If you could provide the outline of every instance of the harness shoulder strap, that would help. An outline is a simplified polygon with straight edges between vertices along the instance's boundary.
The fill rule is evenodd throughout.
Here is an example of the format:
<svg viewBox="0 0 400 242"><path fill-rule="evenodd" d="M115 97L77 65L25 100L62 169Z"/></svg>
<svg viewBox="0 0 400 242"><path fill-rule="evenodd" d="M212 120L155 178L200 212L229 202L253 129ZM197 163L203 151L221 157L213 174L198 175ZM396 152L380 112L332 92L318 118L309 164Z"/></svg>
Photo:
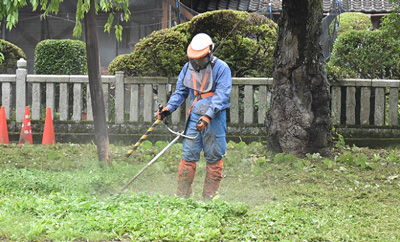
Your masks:
<svg viewBox="0 0 400 242"><path fill-rule="evenodd" d="M218 58L215 56L214 55L211 61L211 63L212 69L214 67L216 62L217 62Z"/></svg>
<svg viewBox="0 0 400 242"><path fill-rule="evenodd" d="M187 112L187 116L189 116L193 107L197 101L202 99L203 98L209 97L213 96L214 92L203 93L198 91L194 91L195 97L195 98L191 106ZM213 57L210 63L211 63L211 67L213 68L218 59L217 57L213 56ZM202 83L201 91L204 88L205 80L208 78L205 78ZM193 80L194 86L196 86L196 82L194 78Z"/></svg>

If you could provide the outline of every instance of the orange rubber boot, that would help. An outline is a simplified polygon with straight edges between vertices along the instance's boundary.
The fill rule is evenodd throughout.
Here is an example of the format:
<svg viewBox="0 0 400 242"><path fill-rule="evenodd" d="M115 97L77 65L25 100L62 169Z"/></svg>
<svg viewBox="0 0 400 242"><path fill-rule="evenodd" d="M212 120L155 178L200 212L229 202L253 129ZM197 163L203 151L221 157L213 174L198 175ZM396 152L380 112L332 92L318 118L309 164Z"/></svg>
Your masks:
<svg viewBox="0 0 400 242"><path fill-rule="evenodd" d="M220 181L222 180L223 165L223 161L221 160L217 162L212 164L211 163L207 163L206 174L203 191L203 196L206 201L210 200L216 195L220 185Z"/></svg>
<svg viewBox="0 0 400 242"><path fill-rule="evenodd" d="M196 162L189 162L182 159L180 164L179 167L177 181L178 181L177 190L177 195L184 198L189 198L192 192L192 190L191 186L194 179L196 168Z"/></svg>

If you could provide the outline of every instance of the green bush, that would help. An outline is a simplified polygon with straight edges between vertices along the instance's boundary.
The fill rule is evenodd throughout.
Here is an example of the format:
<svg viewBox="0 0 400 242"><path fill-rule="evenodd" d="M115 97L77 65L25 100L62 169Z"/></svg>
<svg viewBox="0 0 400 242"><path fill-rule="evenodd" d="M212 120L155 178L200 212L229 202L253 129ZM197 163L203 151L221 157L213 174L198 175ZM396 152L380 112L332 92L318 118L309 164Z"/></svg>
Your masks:
<svg viewBox="0 0 400 242"><path fill-rule="evenodd" d="M123 54L118 56L109 64L108 71L110 75L114 75L115 73L115 71L124 71L125 74L129 76L131 76L136 74L133 59L131 54Z"/></svg>
<svg viewBox="0 0 400 242"><path fill-rule="evenodd" d="M36 74L48 74L69 75L86 74L87 72L86 48L85 43L79 40L74 40L66 39L60 40L50 39L39 42L35 49L35 61L34 68Z"/></svg>
<svg viewBox="0 0 400 242"><path fill-rule="evenodd" d="M224 40L221 46L214 54L228 63L232 71L232 75L236 77L251 76L272 76L273 66L273 52L277 38L276 24L271 20L262 15L240 11L226 10L219 10L204 13L195 17L190 21L181 25L176 26L174 29L187 34L189 40L196 34L202 32L209 34L215 43L216 48Z"/></svg>
<svg viewBox="0 0 400 242"><path fill-rule="evenodd" d="M169 76L167 77L178 75L186 60L187 35L168 29L163 29L165 30L155 31L146 38L142 39L135 47L134 51L132 54L136 69L139 75L155 76Z"/></svg>
<svg viewBox="0 0 400 242"><path fill-rule="evenodd" d="M0 39L0 44L1 48L2 48L0 52L4 55L4 59L0 64L0 73L3 74L15 74L15 71L17 67L17 61L21 58L27 59L25 58L27 58L25 54L22 49L11 43L2 39Z"/></svg>
<svg viewBox="0 0 400 242"><path fill-rule="evenodd" d="M383 17L382 24L380 30L384 33L386 38L400 39L400 2L398 1L393 1L393 11L389 14Z"/></svg>
<svg viewBox="0 0 400 242"><path fill-rule="evenodd" d="M378 78L395 79L400 78L400 41L392 39L385 38L381 31L350 31L341 35L335 44L333 49L332 56L328 65L328 71L336 68L340 71L336 73L338 78L347 77L370 78Z"/></svg>
<svg viewBox="0 0 400 242"><path fill-rule="evenodd" d="M108 70L110 74L115 74L115 71L124 71L125 75L134 76L165 76L169 77L178 75L182 67L186 61L186 57L185 53L187 45L187 37L181 33L168 29L165 29L153 32L147 37L141 40L136 45L133 53L117 56L109 65Z"/></svg>
<svg viewBox="0 0 400 242"><path fill-rule="evenodd" d="M273 64L273 51L277 37L276 28L276 24L264 16L258 14L239 11L227 10L220 10L203 13L195 17L190 21L179 25L167 30L162 30L154 32L146 38L142 39L136 46L131 59L124 57L119 57L109 68L110 74L118 70L123 70L127 67L132 68L125 73L130 74L148 76L177 76L183 65L187 60L186 49L191 39L195 34L203 32L209 34L212 38L217 48L224 39L223 44L216 50L215 55L228 63L232 71L232 75L237 77L248 76L272 76ZM126 63L118 63L123 61L129 61Z"/></svg>
<svg viewBox="0 0 400 242"><path fill-rule="evenodd" d="M370 19L369 16L363 13L350 12L346 12L339 15L339 23L337 31L338 36L351 30L367 30L372 27L372 24ZM334 22L332 22L330 26L330 28L332 31Z"/></svg>

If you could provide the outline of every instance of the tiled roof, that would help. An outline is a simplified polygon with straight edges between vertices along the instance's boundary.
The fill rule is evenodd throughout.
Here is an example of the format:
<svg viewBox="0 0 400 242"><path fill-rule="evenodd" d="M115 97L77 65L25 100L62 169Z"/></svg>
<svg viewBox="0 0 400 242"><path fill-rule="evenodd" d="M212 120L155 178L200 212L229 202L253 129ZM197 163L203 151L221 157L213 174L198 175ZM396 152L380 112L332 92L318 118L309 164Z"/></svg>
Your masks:
<svg viewBox="0 0 400 242"><path fill-rule="evenodd" d="M200 0L195 10L201 12L210 11L220 9L231 9L254 12L257 11L270 12L277 12L281 11L281 6L282 0L213 0L205 1ZM343 12L353 12L376 13L389 13L393 5L387 0L323 0L323 6L324 12L329 12L336 2L337 2L341 5Z"/></svg>

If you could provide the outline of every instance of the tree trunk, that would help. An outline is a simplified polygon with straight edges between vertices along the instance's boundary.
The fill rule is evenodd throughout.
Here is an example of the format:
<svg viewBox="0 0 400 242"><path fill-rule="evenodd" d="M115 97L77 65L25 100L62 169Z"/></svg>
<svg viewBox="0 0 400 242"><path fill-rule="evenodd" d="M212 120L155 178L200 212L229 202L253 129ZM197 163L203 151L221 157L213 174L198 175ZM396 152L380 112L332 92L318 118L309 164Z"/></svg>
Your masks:
<svg viewBox="0 0 400 242"><path fill-rule="evenodd" d="M103 92L101 83L100 64L100 59L98 45L98 40L95 7L95 0L90 0L90 10L85 16L85 28L86 48L88 68L88 73L92 106L95 132L95 138L98 151L98 156L101 167L105 160L111 167L112 165L107 126L105 112L105 108L103 96Z"/></svg>
<svg viewBox="0 0 400 242"><path fill-rule="evenodd" d="M279 21L278 40L274 55L274 61L275 69L273 75L274 80L271 97L271 105L267 115L266 125L267 131L268 149L276 153L284 152L299 156L309 153L319 152L324 148L330 146L331 140L330 97L329 84L326 77L325 63L321 47L319 43L321 31L322 9L322 0L283 0L281 17Z"/></svg>

